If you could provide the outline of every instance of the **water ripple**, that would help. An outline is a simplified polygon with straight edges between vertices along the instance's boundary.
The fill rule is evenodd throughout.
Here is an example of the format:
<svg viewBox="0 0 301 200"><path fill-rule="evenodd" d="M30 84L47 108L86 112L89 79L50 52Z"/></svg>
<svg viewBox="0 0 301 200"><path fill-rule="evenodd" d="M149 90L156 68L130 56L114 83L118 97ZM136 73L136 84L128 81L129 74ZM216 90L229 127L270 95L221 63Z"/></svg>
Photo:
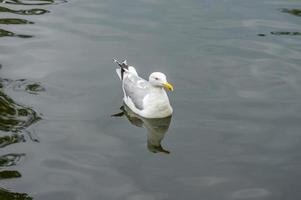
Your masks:
<svg viewBox="0 0 301 200"><path fill-rule="evenodd" d="M0 92L0 113L1 111L0 120L0 129L1 131L5 131L18 132L26 128L32 124L40 120L41 119L35 111L30 108L19 105L16 103L9 97L1 91Z"/></svg>
<svg viewBox="0 0 301 200"><path fill-rule="evenodd" d="M0 20L0 24L4 24L8 25L13 24L33 24L35 23L24 19L12 18L1 18Z"/></svg>
<svg viewBox="0 0 301 200"><path fill-rule="evenodd" d="M25 5L43 5L56 4L60 4L68 2L65 0L2 0L2 3L8 4Z"/></svg>
<svg viewBox="0 0 301 200"><path fill-rule="evenodd" d="M3 170L5 171L0 171L0 180L3 179L19 178L21 177L21 176L20 172L13 170L14 171L7 170Z"/></svg>
<svg viewBox="0 0 301 200"><path fill-rule="evenodd" d="M281 35L296 36L301 36L301 32L296 32L282 31L277 31L275 32L271 32L272 35Z"/></svg>
<svg viewBox="0 0 301 200"><path fill-rule="evenodd" d="M36 95L40 93L40 92L44 92L46 90L40 83L32 81L25 79L19 79L15 80L7 79L1 79L0 77L0 88L11 88L15 91L19 92L20 91L24 91L30 94L34 94Z"/></svg>
<svg viewBox="0 0 301 200"><path fill-rule="evenodd" d="M48 10L38 8L30 9L15 10L11 9L1 6L0 7L0 12L2 13L6 13L4 12L10 13L22 15L41 15L46 13L50 13L49 12Z"/></svg>
<svg viewBox="0 0 301 200"><path fill-rule="evenodd" d="M10 97L4 91L11 89L15 91L21 90L29 93L36 94L43 88L37 83L23 79L16 80L6 79L0 79L0 134L1 132L0 141L0 149L13 144L25 142L27 138L35 142L39 142L35 134L34 130L28 132L27 128L41 119L37 113L32 108L24 106L18 104ZM20 163L23 158L25 157L26 153L8 153L0 156L0 168L9 168L15 166ZM5 189L0 188L0 199L13 199L28 200L33 199L24 193L19 193L11 192ZM8 179L19 178L22 176L21 173L15 170L5 170L0 171L0 181L4 179ZM2 66L0 64L0 69Z"/></svg>
<svg viewBox="0 0 301 200"><path fill-rule="evenodd" d="M45 91L45 89L40 83L24 79L19 79L17 80L11 81L10 84L13 90L16 91L24 91L28 93L37 95L38 94Z"/></svg>
<svg viewBox="0 0 301 200"><path fill-rule="evenodd" d="M24 142L25 140L25 138L23 134L22 135L20 134L13 134L11 135L7 135L0 137L0 148L2 148L9 145L17 143Z"/></svg>
<svg viewBox="0 0 301 200"><path fill-rule="evenodd" d="M301 17L301 10L297 9L290 9L284 8L280 10L282 11L280 12L291 14L291 15Z"/></svg>
<svg viewBox="0 0 301 200"><path fill-rule="evenodd" d="M33 198L29 196L25 193L20 193L12 192L8 190L1 188L0 189L0 199L13 200L32 200Z"/></svg>
<svg viewBox="0 0 301 200"><path fill-rule="evenodd" d="M56 4L66 3L68 1L64 0L0 0L0 1L3 5L8 4L15 5L36 6L43 6L47 5ZM46 13L49 13L50 11L40 8L26 9L16 10L2 6L0 6L0 13L10 13L20 15L42 15ZM33 23L35 22L24 19L16 18L0 18L0 24L9 25L16 25L35 24ZM0 37L9 37L28 38L32 38L33 36L34 35L28 34L20 34L13 32L9 30L0 28Z"/></svg>
<svg viewBox="0 0 301 200"><path fill-rule="evenodd" d="M0 167L7 167L14 166L18 164L22 158L23 157L26 155L22 153L18 154L8 154L0 156Z"/></svg>
<svg viewBox="0 0 301 200"><path fill-rule="evenodd" d="M11 37L26 38L30 38L34 37L32 35L20 34L15 33L7 30L1 29L0 30L0 37Z"/></svg>
<svg viewBox="0 0 301 200"><path fill-rule="evenodd" d="M3 91L8 90L12 90L17 92L22 91L32 94L37 95L40 91L44 91L44 88L38 83L24 79L13 80L9 79L0 79L0 131L8 133L0 136L0 148L3 148L12 144L26 142L27 139L35 142L39 142L38 138L35 134L34 130L27 130L27 128L41 119L38 113L31 108L21 105L17 103Z"/></svg>

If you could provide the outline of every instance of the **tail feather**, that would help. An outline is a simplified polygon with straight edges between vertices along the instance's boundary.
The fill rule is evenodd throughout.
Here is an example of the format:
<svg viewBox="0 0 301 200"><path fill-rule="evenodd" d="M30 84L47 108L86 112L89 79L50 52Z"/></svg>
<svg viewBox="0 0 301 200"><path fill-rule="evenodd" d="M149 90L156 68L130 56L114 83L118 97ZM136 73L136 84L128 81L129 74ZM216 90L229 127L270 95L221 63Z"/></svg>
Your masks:
<svg viewBox="0 0 301 200"><path fill-rule="evenodd" d="M121 73L121 69L119 68L117 68L116 71L117 74L120 79L121 80L122 80Z"/></svg>
<svg viewBox="0 0 301 200"><path fill-rule="evenodd" d="M125 60L121 63L115 59L112 60L119 65L120 69L116 69L116 71L120 79L123 80L123 76L125 71L128 71L129 66L127 65L127 61Z"/></svg>

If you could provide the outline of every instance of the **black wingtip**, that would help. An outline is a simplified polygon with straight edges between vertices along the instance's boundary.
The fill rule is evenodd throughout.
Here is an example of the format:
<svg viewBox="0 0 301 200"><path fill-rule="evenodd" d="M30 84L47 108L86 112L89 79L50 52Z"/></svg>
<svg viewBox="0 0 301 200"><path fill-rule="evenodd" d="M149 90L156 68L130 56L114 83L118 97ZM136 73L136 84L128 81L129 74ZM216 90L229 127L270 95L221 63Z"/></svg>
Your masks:
<svg viewBox="0 0 301 200"><path fill-rule="evenodd" d="M127 62L125 59L122 63L121 63L115 59L113 59L114 62L118 64L121 69L121 78L123 81L123 76L125 71L128 70L129 65L128 67Z"/></svg>
<svg viewBox="0 0 301 200"><path fill-rule="evenodd" d="M118 60L114 59L112 60L119 65L121 68L122 65Z"/></svg>
<svg viewBox="0 0 301 200"><path fill-rule="evenodd" d="M113 60L114 62L118 64L121 68L128 69L127 61L125 59L121 64L118 60L114 59Z"/></svg>

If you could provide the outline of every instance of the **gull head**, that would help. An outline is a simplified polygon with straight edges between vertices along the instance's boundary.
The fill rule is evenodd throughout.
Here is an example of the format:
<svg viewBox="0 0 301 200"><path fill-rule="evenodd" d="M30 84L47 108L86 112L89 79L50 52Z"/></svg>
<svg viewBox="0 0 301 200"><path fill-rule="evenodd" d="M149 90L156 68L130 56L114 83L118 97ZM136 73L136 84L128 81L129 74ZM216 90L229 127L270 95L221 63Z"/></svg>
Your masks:
<svg viewBox="0 0 301 200"><path fill-rule="evenodd" d="M149 77L149 81L152 86L157 87L163 87L171 91L173 91L173 87L172 84L168 83L166 77L166 75L160 72L153 72Z"/></svg>

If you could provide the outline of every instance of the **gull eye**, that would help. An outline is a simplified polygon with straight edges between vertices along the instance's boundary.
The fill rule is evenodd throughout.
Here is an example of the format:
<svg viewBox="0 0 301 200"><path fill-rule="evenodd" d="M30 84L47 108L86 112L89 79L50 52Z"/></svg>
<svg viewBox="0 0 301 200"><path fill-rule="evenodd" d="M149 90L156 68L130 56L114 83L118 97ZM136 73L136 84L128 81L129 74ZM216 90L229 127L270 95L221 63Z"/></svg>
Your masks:
<svg viewBox="0 0 301 200"><path fill-rule="evenodd" d="M159 80L159 78L157 77L155 77L155 80Z"/></svg>

